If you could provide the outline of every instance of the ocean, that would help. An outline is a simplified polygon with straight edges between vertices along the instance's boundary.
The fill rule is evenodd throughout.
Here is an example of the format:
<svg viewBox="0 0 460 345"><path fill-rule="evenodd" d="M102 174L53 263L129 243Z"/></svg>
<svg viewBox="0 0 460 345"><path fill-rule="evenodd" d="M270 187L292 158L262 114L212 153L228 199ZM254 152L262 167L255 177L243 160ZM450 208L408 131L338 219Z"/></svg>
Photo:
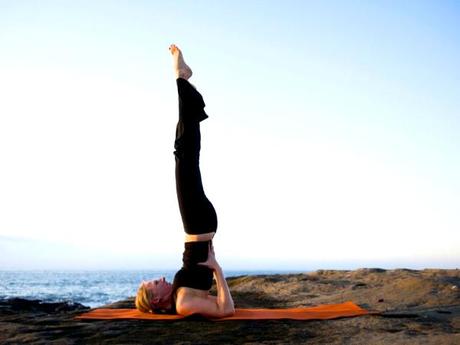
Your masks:
<svg viewBox="0 0 460 345"><path fill-rule="evenodd" d="M74 271L34 270L32 271L0 271L0 299L16 297L41 300L45 302L61 302L80 303L91 308L118 301L134 296L141 281L165 276L167 280L171 282L176 271L140 270L124 270ZM286 274L292 271L224 271L226 277L243 275L272 274Z"/></svg>

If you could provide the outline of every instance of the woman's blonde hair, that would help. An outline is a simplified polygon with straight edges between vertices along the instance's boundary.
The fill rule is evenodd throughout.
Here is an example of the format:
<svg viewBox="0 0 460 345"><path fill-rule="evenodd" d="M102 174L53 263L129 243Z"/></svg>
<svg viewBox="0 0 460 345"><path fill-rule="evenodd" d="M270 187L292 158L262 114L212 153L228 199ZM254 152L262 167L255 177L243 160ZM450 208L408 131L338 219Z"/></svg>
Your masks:
<svg viewBox="0 0 460 345"><path fill-rule="evenodd" d="M139 288L135 299L135 304L136 308L142 312L152 312L152 309L150 305L150 300L148 292L143 283L142 283Z"/></svg>

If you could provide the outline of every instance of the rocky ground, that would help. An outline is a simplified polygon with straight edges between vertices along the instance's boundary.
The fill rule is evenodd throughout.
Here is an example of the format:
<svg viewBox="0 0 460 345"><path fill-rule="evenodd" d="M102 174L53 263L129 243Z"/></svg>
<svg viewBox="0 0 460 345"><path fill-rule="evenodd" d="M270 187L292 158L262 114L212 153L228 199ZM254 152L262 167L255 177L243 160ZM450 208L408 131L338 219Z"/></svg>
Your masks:
<svg viewBox="0 0 460 345"><path fill-rule="evenodd" d="M228 281L237 307L288 307L311 306L326 303L338 303L350 300L367 309L382 312L382 314L320 321L292 321L286 320L213 322L201 319L190 319L175 321L120 320L114 321L76 321L73 317L89 309L81 305L69 305L61 303L45 303L17 299L0 301L0 344L225 344L428 344L460 344L460 270L446 270L436 269L414 270L402 269L388 270L376 269L341 270L320 270L306 274L248 276L228 278ZM134 307L132 298L103 307L114 308L125 308Z"/></svg>

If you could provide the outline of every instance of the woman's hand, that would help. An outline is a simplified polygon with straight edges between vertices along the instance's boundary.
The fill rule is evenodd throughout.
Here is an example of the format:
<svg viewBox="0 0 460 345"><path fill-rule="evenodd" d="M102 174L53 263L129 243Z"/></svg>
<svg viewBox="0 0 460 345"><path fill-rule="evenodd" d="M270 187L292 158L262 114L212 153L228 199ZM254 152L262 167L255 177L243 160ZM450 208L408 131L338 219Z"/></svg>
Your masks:
<svg viewBox="0 0 460 345"><path fill-rule="evenodd" d="M208 257L206 261L205 262L197 263L200 265L206 266L215 271L216 269L220 268L220 267L215 257L215 254L212 242L209 243Z"/></svg>

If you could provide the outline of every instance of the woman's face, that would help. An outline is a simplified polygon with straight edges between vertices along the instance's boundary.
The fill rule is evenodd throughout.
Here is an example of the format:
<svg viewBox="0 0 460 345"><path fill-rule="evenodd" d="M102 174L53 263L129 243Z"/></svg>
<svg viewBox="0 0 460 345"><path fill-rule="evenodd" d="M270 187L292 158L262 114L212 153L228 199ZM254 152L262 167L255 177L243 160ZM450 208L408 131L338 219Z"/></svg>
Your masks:
<svg viewBox="0 0 460 345"><path fill-rule="evenodd" d="M151 297L152 295L155 302L156 307L160 309L165 308L165 309L171 307L171 302L172 284L166 281L164 276L160 278L154 280L144 281L143 283Z"/></svg>

